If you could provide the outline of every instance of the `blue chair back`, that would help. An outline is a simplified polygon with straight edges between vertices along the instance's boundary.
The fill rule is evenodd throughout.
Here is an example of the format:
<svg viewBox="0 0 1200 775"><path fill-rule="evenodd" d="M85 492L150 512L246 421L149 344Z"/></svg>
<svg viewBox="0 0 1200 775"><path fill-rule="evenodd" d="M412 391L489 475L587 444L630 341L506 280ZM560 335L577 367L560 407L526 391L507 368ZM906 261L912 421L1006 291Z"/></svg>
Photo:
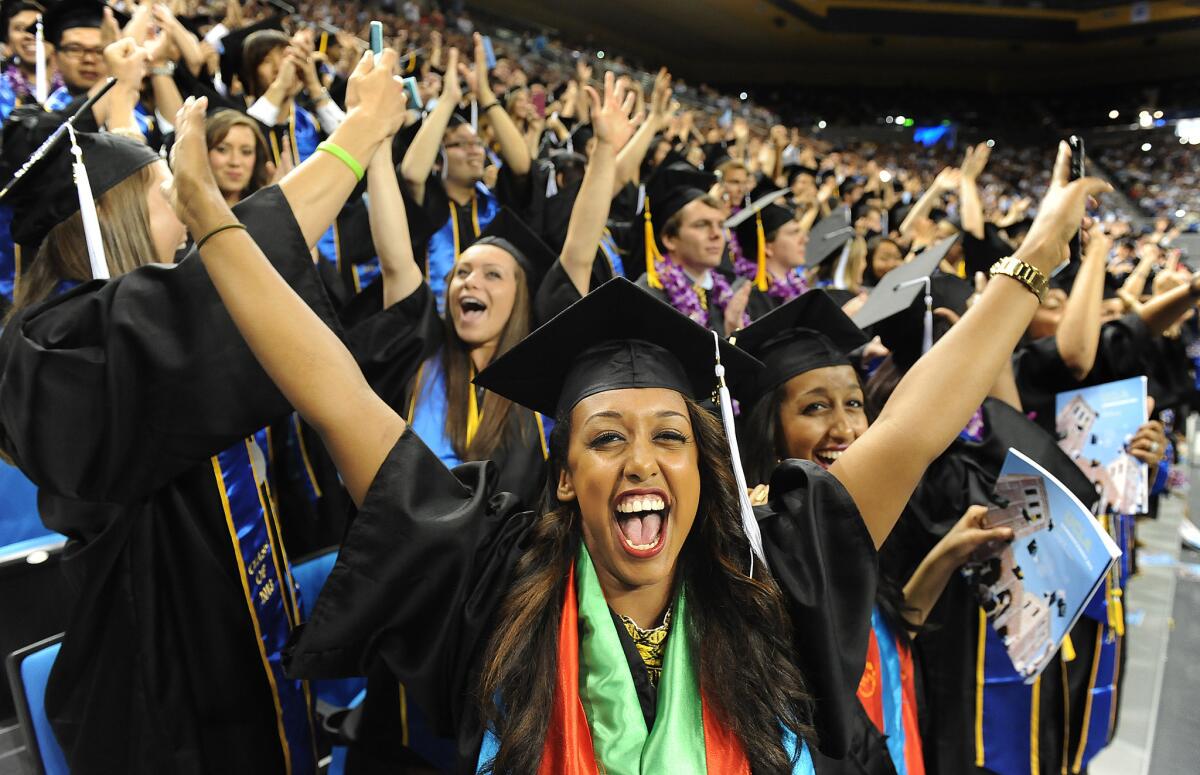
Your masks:
<svg viewBox="0 0 1200 775"><path fill-rule="evenodd" d="M50 673L61 646L62 635L57 635L14 652L8 658L7 667L19 721L25 738L27 751L36 771L50 775L70 775L64 754L51 728L45 706L45 693Z"/></svg>
<svg viewBox="0 0 1200 775"><path fill-rule="evenodd" d="M300 605L303 618L306 622L311 615L317 598L337 559L337 550L331 550L305 558L293 564L292 575L300 591ZM321 680L310 682L316 698L338 707L349 707L352 701L367 685L364 677L332 680Z"/></svg>

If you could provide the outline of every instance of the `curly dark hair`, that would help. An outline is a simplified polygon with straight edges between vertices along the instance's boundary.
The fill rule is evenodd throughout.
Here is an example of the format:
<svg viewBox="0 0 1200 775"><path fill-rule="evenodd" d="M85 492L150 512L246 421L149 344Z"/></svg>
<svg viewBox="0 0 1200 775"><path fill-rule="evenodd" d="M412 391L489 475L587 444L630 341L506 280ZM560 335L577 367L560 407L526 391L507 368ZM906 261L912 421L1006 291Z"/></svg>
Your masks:
<svg viewBox="0 0 1200 775"><path fill-rule="evenodd" d="M794 763L781 741L780 724L814 744L813 706L793 657L793 629L780 588L762 565L756 565L754 578L748 577L749 545L742 529L737 492L720 423L697 403L686 401L699 454L701 487L697 519L681 553L681 580L689 589L686 633L698 658L700 679L711 708L740 741L754 773L791 773ZM484 661L479 698L482 716L501 740L500 750L484 771L503 774L537 772L553 706L559 620L567 576L581 539L581 518L576 504L559 502L555 494L560 472L567 467L567 449L571 431L569 416L559 417L550 441L550 470L540 512L526 551L519 560ZM497 708L496 698L502 697L503 712Z"/></svg>

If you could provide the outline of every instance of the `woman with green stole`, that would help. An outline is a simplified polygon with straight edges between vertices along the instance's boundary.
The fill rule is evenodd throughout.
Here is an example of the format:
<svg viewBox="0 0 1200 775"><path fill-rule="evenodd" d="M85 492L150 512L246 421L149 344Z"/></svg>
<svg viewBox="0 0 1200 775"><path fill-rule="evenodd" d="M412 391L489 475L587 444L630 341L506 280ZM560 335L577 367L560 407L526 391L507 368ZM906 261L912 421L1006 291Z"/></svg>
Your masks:
<svg viewBox="0 0 1200 775"><path fill-rule="evenodd" d="M985 395L1038 305L1024 280L1009 276L991 283L971 312L910 372L875 425L827 471L807 461L785 461L772 476L772 502L756 521L719 423L698 404L720 380L723 413L730 415L724 376L735 385L762 367L753 359L722 343L715 371L713 334L619 278L599 288L514 347L477 377L478 384L558 420L550 444L550 473L541 506L531 512L495 489L491 464L471 463L449 471L369 387L348 351L278 277L248 234L233 228L215 233L200 254L235 323L269 375L325 442L359 510L306 628L292 642L286 660L290 673L313 678L362 673L384 663L444 733L457 735L460 771L514 773L811 772L810 744L840 756L863 662L875 581L875 548L885 539L924 468L959 431ZM204 160L201 108L192 104L179 115L174 194L194 232L208 234L232 220ZM1105 187L1093 179L1067 184L1069 153L1063 146L1053 184L1019 256L1037 281L1060 262L1087 195ZM950 372L959 376L959 390L932 406L927 398Z"/></svg>

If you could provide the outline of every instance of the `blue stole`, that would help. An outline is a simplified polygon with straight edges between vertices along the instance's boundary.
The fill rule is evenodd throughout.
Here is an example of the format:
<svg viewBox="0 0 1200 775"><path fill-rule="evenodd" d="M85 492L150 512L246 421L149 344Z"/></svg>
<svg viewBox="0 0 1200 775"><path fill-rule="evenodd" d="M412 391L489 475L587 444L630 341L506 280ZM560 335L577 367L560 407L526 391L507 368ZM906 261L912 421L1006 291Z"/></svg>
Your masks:
<svg viewBox="0 0 1200 775"><path fill-rule="evenodd" d="M985 613L981 607L978 611L978 636L975 723L975 764L1001 775L1026 775L1039 773L1040 693L1042 689L1042 675L1029 685L1013 666L1002 639L988 621ZM1062 692L1061 686L1045 686L1045 691Z"/></svg>
<svg viewBox="0 0 1200 775"><path fill-rule="evenodd" d="M461 252L479 237L480 233L495 217L500 208L497 198L481 183L477 181L472 202L473 224L458 224L457 206L450 200L447 221L429 238L426 265L426 281L434 295L440 314L444 314L444 299L448 276Z"/></svg>
<svg viewBox="0 0 1200 775"><path fill-rule="evenodd" d="M6 120L19 102L17 93L11 87L6 79L0 77L0 123Z"/></svg>
<svg viewBox="0 0 1200 775"><path fill-rule="evenodd" d="M315 775L317 769L309 690L305 682L288 678L283 671L281 653L300 616L296 588L282 543L267 480L264 430L211 458L214 473L241 578L242 587L266 678L272 692L286 771L295 775Z"/></svg>
<svg viewBox="0 0 1200 775"><path fill-rule="evenodd" d="M413 431L440 460L449 468L459 465L463 462L458 456L446 431L447 405L444 370L442 366L441 351L423 363L417 376L417 391L412 398L407 419Z"/></svg>
<svg viewBox="0 0 1200 775"><path fill-rule="evenodd" d="M72 96L67 87L63 85L51 93L44 104L45 109L49 111L57 111L61 110L71 103L76 97ZM153 128L153 118L139 102L134 109L134 119L143 135L147 134Z"/></svg>
<svg viewBox="0 0 1200 775"><path fill-rule="evenodd" d="M4 204L0 204L0 293L10 301L14 300L15 284L18 273L17 260L17 248L11 234L13 211L11 206Z"/></svg>
<svg viewBox="0 0 1200 775"><path fill-rule="evenodd" d="M605 226L599 245L609 262L615 277L622 277L626 276L625 271L620 253L615 241L609 229Z"/></svg>

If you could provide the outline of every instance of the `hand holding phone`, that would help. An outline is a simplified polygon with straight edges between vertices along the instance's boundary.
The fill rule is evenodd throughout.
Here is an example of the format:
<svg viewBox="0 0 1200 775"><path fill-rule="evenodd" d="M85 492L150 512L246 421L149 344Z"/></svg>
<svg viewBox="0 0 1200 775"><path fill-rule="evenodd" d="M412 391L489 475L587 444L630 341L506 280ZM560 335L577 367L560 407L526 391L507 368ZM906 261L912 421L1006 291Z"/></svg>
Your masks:
<svg viewBox="0 0 1200 775"><path fill-rule="evenodd" d="M369 28L369 41L370 49L375 56L377 63L379 57L383 51L383 26L381 21L371 21Z"/></svg>
<svg viewBox="0 0 1200 775"><path fill-rule="evenodd" d="M1084 143L1081 137L1073 135L1067 140L1071 151L1071 162L1069 179L1073 181L1083 178L1085 174L1085 155ZM1082 252L1082 244L1081 239L1082 223L1080 228L1069 243L1070 253L1069 262L1081 262Z"/></svg>
<svg viewBox="0 0 1200 775"><path fill-rule="evenodd" d="M492 42L489 36L483 35L485 36L481 36L486 61L486 65L489 71L493 70L496 66L497 60Z"/></svg>

